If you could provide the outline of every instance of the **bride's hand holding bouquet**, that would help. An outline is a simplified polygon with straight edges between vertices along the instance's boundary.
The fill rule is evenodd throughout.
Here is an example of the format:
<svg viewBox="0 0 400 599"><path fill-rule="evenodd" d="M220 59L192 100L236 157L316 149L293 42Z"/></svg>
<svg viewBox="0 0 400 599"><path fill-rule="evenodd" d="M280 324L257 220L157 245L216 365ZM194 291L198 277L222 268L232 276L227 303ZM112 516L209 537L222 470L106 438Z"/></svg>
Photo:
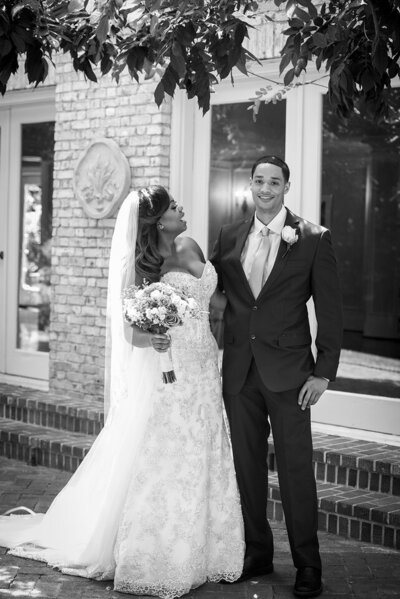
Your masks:
<svg viewBox="0 0 400 599"><path fill-rule="evenodd" d="M182 325L185 318L196 317L198 312L198 306L194 299L177 290L170 285L162 282L158 282L141 286L132 285L126 288L123 293L123 312L126 322L156 336L154 348L161 353L162 376L164 383L171 383L176 381L176 376L173 369L170 345L170 340L164 338L170 328Z"/></svg>

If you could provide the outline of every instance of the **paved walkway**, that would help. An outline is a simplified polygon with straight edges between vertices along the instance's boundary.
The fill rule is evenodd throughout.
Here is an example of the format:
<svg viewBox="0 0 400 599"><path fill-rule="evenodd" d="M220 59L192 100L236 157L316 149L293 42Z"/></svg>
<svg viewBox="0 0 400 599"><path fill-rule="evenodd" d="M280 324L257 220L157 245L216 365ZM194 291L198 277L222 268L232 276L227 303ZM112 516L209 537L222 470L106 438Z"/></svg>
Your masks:
<svg viewBox="0 0 400 599"><path fill-rule="evenodd" d="M351 540L347 540L328 533L319 533L323 565L323 577L325 586L324 599L375 599L400 598L400 552ZM8 556L5 550L0 548L0 598L31 599L122 599L127 596L113 591L110 584L63 575L41 563ZM54 497L70 477L69 473L38 466L33 467L17 461L0 458L0 513L19 504L38 511L45 511ZM273 522L275 541L275 571L272 575L237 585L206 584L187 595L185 599L293 599L292 588L295 571L292 564L284 526Z"/></svg>

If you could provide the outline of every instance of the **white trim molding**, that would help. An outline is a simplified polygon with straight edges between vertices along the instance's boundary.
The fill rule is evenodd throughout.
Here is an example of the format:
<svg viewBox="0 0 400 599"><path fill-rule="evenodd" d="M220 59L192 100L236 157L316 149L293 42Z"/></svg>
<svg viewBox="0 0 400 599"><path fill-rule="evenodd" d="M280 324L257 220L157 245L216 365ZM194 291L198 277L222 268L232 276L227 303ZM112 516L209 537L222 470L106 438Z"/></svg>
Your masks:
<svg viewBox="0 0 400 599"><path fill-rule="evenodd" d="M49 384L48 380L42 380L38 379L19 376L9 375L0 372L0 383L8 384L14 386L18 386L47 392L49 389Z"/></svg>
<svg viewBox="0 0 400 599"><path fill-rule="evenodd" d="M379 396L327 390L316 405L312 409L312 421L318 423L346 427L352 429L358 429L400 436L400 399Z"/></svg>
<svg viewBox="0 0 400 599"><path fill-rule="evenodd" d="M20 105L32 107L32 106L45 103L55 103L55 85L46 87L42 87L19 90L10 90L2 97L0 97L0 109L15 107Z"/></svg>

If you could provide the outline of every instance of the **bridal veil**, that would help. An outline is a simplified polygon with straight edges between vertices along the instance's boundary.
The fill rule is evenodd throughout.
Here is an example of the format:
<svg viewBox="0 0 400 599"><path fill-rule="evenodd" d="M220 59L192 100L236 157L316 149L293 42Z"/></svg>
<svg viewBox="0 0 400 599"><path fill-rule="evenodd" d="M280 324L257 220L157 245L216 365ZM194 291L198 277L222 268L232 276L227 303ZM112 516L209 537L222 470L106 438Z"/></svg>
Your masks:
<svg viewBox="0 0 400 599"><path fill-rule="evenodd" d="M121 299L121 291L135 281L135 252L138 223L138 194L132 191L123 203L117 217L111 247L108 282L105 365L105 411L107 415L105 426L94 442L88 454L68 483L55 499L46 514L37 514L25 516L3 516L0 520L0 545L11 548L13 554L44 561L69 573L96 578L110 579L114 577L115 563L113 552L121 513L135 460L146 430L146 425L152 410L152 400L155 388L160 382L159 356L152 348L135 348L125 336Z"/></svg>

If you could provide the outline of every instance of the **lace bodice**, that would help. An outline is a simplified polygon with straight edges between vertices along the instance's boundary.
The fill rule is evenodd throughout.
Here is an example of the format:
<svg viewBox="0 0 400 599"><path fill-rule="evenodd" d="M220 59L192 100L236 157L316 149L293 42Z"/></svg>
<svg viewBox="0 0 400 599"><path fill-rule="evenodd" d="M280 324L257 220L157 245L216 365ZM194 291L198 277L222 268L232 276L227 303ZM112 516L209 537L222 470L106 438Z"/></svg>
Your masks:
<svg viewBox="0 0 400 599"><path fill-rule="evenodd" d="M178 349L201 347L203 348L210 344L215 346L215 342L210 330L209 321L209 307L210 299L215 290L217 283L217 274L211 262L207 261L200 279L189 273L181 271L170 271L163 275L162 280L176 288L183 291L189 296L193 297L199 305L200 313L198 317L187 319L183 325L170 329L173 350Z"/></svg>

